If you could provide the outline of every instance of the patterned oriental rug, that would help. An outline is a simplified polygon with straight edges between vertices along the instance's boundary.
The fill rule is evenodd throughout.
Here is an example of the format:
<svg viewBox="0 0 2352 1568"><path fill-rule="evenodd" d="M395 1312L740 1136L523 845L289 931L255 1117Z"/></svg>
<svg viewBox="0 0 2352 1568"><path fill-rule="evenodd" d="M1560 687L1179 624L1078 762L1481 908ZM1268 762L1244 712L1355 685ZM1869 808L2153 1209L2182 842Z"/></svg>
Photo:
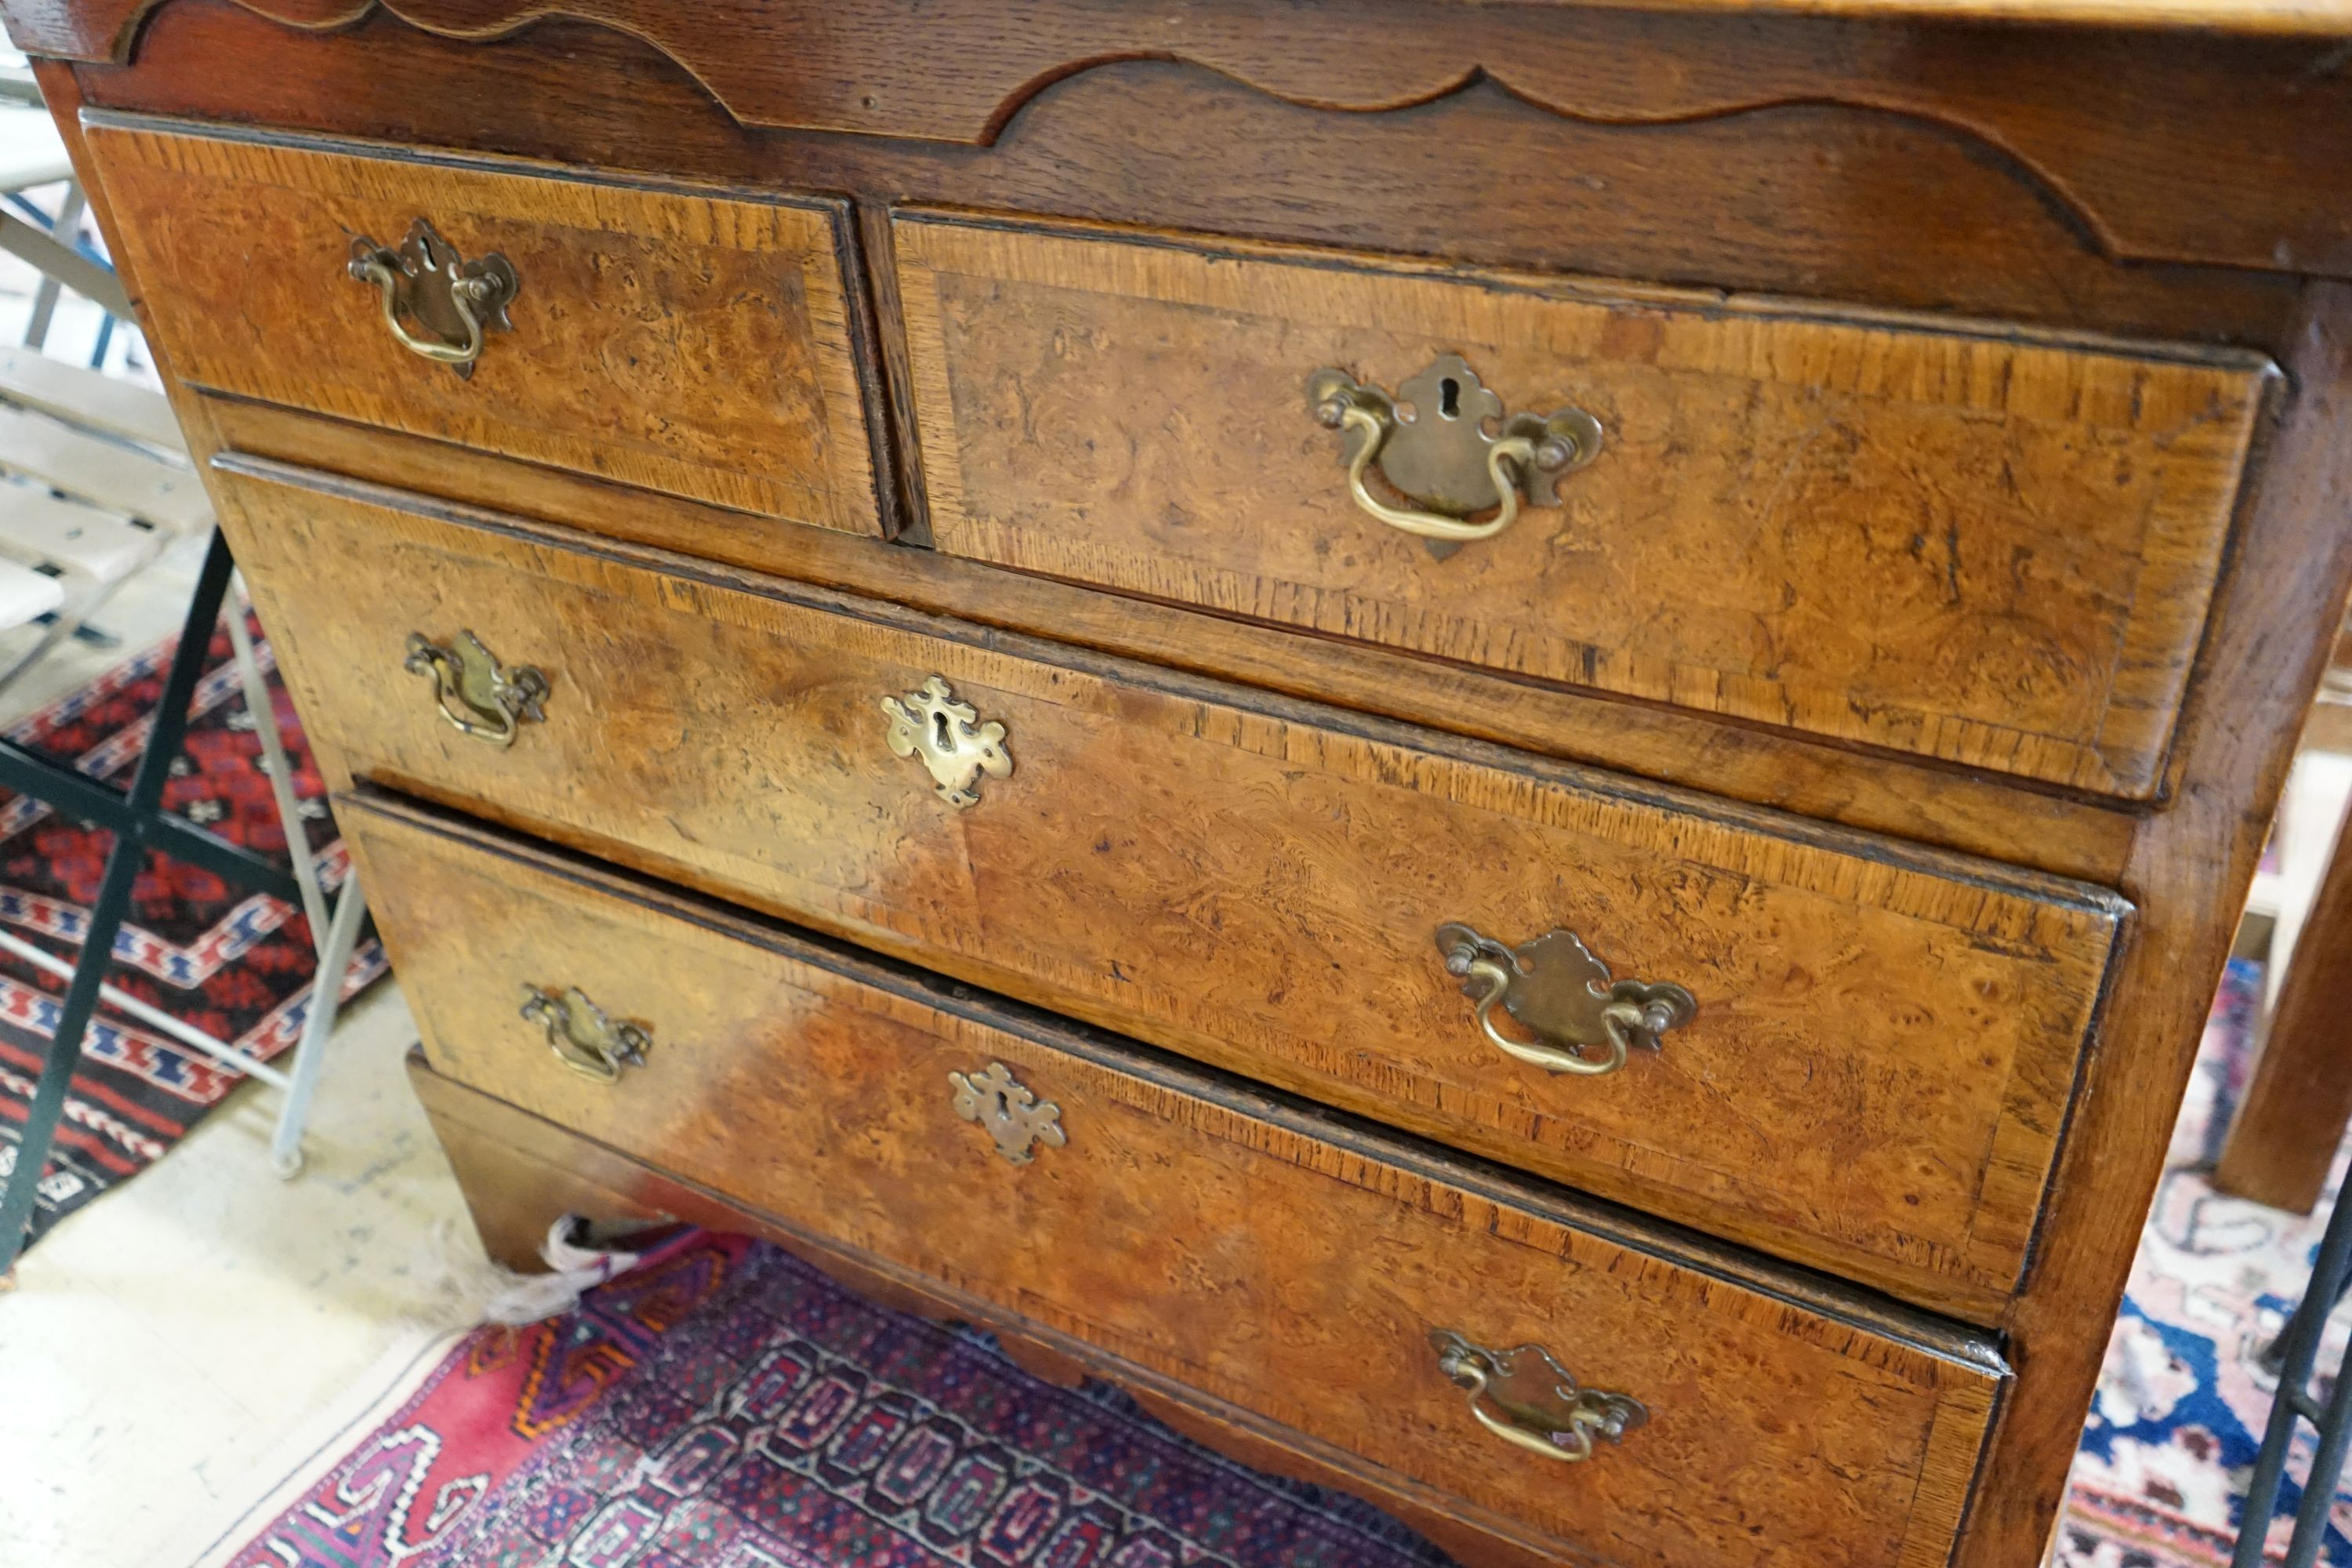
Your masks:
<svg viewBox="0 0 2352 1568"><path fill-rule="evenodd" d="M2263 977L2259 965L2233 961L2210 1020L2192 1083L2175 1132L2168 1171L2142 1240L2074 1471L2057 1561L2062 1568L2215 1568L2228 1563L2237 1534L2244 1489L2273 1403L2277 1382L2256 1363L2259 1351L2280 1332L2308 1278L2327 1214L2347 1170L2341 1154L2316 1215L2307 1218L2217 1194L2206 1180L2247 1075ZM2314 1443L2305 1426L2281 1506L2289 1512L2268 1533L2269 1556L2281 1560ZM2338 1495L2321 1559L2352 1566L2352 1495ZM2351 1311L2338 1311L2316 1363L2331 1373L2341 1362Z"/></svg>
<svg viewBox="0 0 2352 1568"><path fill-rule="evenodd" d="M1025 1375L986 1336L906 1317L865 1302L783 1251L740 1238L688 1233L557 1321L523 1329L481 1328L394 1396L357 1446L294 1479L257 1513L266 1523L202 1560L207 1568L907 1568L983 1564L1049 1568L1444 1568L1447 1559L1402 1527L1356 1500L1243 1468L1181 1437L1110 1390L1062 1390Z"/></svg>
<svg viewBox="0 0 2352 1568"><path fill-rule="evenodd" d="M307 921L299 910L174 860L151 856L115 947L110 984L164 1013L267 1060L295 1045L307 1017L316 963ZM89 1033L30 1229L35 1243L62 1218L157 1161L245 1077L102 1005ZM165 805L212 831L265 854L283 856L286 841L223 629L216 633L184 752L166 787ZM77 955L111 837L30 799L0 792L0 925L70 961ZM74 763L85 773L127 786L148 731L176 639L150 649L9 728L10 738ZM0 1176L12 1170L35 1076L57 1020L67 983L0 953ZM312 845L323 852L322 878L331 896L348 870L318 774L258 629L257 652L270 681ZM382 948L365 933L344 978L349 996L384 972Z"/></svg>

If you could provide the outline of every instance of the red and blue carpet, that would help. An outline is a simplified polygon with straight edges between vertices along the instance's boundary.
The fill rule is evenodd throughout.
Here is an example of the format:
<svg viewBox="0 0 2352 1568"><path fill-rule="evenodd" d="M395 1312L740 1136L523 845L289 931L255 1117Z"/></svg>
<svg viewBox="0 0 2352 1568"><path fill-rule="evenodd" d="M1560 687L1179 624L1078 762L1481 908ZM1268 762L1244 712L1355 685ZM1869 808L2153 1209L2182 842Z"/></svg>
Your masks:
<svg viewBox="0 0 2352 1568"><path fill-rule="evenodd" d="M307 921L299 910L183 863L151 855L114 950L110 983L151 1006L265 1060L298 1041L308 1012L316 963ZM104 1006L88 1035L48 1172L38 1189L30 1240L160 1158L243 1080L243 1074ZM282 857L286 841L223 630L216 633L183 752L166 789L165 805L236 843ZM68 962L77 957L111 837L34 800L0 792L0 924ZM126 784L143 747L174 644L167 640L10 727L12 740L71 763L90 777ZM36 1074L53 1031L66 984L8 954L0 954L0 1179L11 1171ZM348 868L291 705L272 676L278 719L298 773L297 790L331 894ZM369 935L356 950L344 984L349 996L384 972L382 948ZM265 670L272 670L268 645L257 646Z"/></svg>
<svg viewBox="0 0 2352 1568"><path fill-rule="evenodd" d="M2229 1115L2245 1082L2262 983L2259 966L2233 961L2216 1004L2171 1148L2170 1162L2140 1246L2076 1465L2058 1553L2060 1568L2218 1568L2231 1560L2245 1485L2275 1394L2276 1380L2260 1368L2257 1353L2280 1331L2307 1280L2332 1197L2346 1171L2341 1157L2316 1215L2308 1219L2216 1194L2207 1180ZM2352 1565L2352 1497L2338 1497L2322 1553L2326 1563ZM2305 1426L2282 1505L2292 1511L2313 1447ZM2318 1359L2323 1369L2338 1365L2347 1331L2340 1312ZM2268 1532L2271 1556L2283 1558L2288 1521Z"/></svg>
<svg viewBox="0 0 2352 1568"><path fill-rule="evenodd" d="M478 1329L403 1394L353 1450L285 1489L258 1532L205 1561L231 1568L520 1568L554 1563L596 1568L904 1568L981 1564L1060 1568L1443 1568L1446 1559L1409 1531L1356 1500L1247 1469L1186 1441L1107 1389L1066 1390L1026 1376L986 1338L871 1306L779 1248L692 1232L588 1296L565 1318L520 1330Z"/></svg>

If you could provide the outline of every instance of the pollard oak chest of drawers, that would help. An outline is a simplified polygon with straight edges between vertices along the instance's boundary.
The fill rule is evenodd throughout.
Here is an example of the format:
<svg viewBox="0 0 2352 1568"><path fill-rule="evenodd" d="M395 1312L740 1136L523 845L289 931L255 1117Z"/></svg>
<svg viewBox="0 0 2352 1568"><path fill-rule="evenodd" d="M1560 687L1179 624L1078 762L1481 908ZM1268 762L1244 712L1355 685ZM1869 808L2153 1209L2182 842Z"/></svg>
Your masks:
<svg viewBox="0 0 2352 1568"><path fill-rule="evenodd" d="M2214 979L2352 569L2352 10L2331 0L1872 0L1776 5L1115 0L5 0L70 140L316 742L424 1038L415 1077L495 1251L518 1261L562 1211L752 1227L898 1303L986 1324L1048 1374L1107 1376L1238 1456L1366 1494L1473 1563L2025 1568L2042 1553Z"/></svg>

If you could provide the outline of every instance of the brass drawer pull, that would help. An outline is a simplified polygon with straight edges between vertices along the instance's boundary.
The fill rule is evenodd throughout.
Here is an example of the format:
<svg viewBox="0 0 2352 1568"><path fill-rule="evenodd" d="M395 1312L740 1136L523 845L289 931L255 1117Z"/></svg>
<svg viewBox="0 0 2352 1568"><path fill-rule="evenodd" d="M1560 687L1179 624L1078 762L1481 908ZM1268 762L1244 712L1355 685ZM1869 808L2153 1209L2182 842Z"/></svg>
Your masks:
<svg viewBox="0 0 2352 1568"><path fill-rule="evenodd" d="M1570 406L1547 416L1523 413L1506 416L1502 401L1458 355L1447 354L1401 384L1396 398L1337 369L1318 370L1307 380L1307 404L1319 423L1343 433L1349 494L1361 510L1391 527L1449 546L1494 536L1515 522L1522 504L1558 505L1557 479L1592 462L1601 449L1603 430L1592 415ZM1399 508L1377 498L1367 485L1367 473L1376 463L1386 484L1414 505ZM1472 515L1492 509L1496 514L1485 522L1469 521ZM1410 418L1401 413L1400 403L1412 406ZM1487 432L1490 418L1499 433Z"/></svg>
<svg viewBox="0 0 2352 1568"><path fill-rule="evenodd" d="M1612 979L1610 971L1572 931L1556 930L1514 951L1461 923L1441 925L1436 939L1447 973L1465 979L1464 993L1476 998L1475 1018L1492 1042L1508 1055L1556 1073L1601 1077L1622 1068L1633 1047L1656 1050L1661 1034L1691 1020L1697 1006L1690 993L1675 984ZM1537 1037L1531 1041L1515 1039L1499 1029L1491 1014L1497 1004Z"/></svg>
<svg viewBox="0 0 2352 1568"><path fill-rule="evenodd" d="M1468 1393L1471 1414L1486 1430L1514 1445L1555 1460L1575 1464L1593 1457L1595 1436L1615 1443L1649 1418L1644 1405L1627 1395L1582 1386L1544 1347L1529 1344L1501 1352L1485 1350L1454 1331L1440 1329L1428 1335L1444 1375Z"/></svg>
<svg viewBox="0 0 2352 1568"><path fill-rule="evenodd" d="M956 1113L965 1121L976 1122L990 1133L998 1152L1012 1163L1027 1164L1033 1160L1034 1143L1060 1149L1066 1144L1066 1135L1059 1124L1059 1108L1054 1102L1039 1102L1033 1091L1018 1082L1002 1062L992 1062L981 1072L970 1075L951 1070L949 1075Z"/></svg>
<svg viewBox="0 0 2352 1568"><path fill-rule="evenodd" d="M470 630L461 630L452 644L436 644L420 632L409 635L404 668L433 679L440 715L457 731L503 748L511 746L523 721L544 721L543 702L550 689L546 676L535 667L524 666L509 670Z"/></svg>
<svg viewBox="0 0 2352 1568"><path fill-rule="evenodd" d="M617 1081L625 1067L642 1067L653 1042L648 1030L637 1025L612 1019L577 987L568 987L559 994L527 984L520 1016L543 1026L551 1049L570 1069L608 1086Z"/></svg>
<svg viewBox="0 0 2352 1568"><path fill-rule="evenodd" d="M347 269L353 279L378 286L383 320L396 341L411 353L454 368L460 378L469 378L483 349L486 330L511 330L505 310L520 289L519 277L507 258L495 251L469 263L421 216L415 219L397 250L362 236L354 239ZM433 336L418 337L404 323L413 319Z"/></svg>
<svg viewBox="0 0 2352 1568"><path fill-rule="evenodd" d="M902 758L919 756L934 782L937 795L954 806L964 809L978 804L981 777L1009 777L1014 764L1005 746L1006 727L998 721L979 722L977 710L957 699L945 678L932 674L920 689L899 697L883 697L878 704L889 721L885 740L892 752Z"/></svg>

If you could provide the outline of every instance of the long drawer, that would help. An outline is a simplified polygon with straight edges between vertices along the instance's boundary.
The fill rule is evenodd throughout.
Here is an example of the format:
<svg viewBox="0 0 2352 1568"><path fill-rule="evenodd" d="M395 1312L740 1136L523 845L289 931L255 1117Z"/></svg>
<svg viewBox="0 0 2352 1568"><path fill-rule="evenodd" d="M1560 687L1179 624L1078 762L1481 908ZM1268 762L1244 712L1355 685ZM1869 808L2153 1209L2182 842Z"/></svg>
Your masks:
<svg viewBox="0 0 2352 1568"><path fill-rule="evenodd" d="M2152 795L2204 625L2269 368L2259 354L2039 338L1969 324L1848 318L1693 293L1522 276L1482 277L1370 258L905 213L895 238L932 531L940 549L1135 595L2132 798ZM1427 538L1432 517L1496 531L1470 541ZM1511 517L1499 510L1495 464L1519 480Z"/></svg>
<svg viewBox="0 0 2352 1568"><path fill-rule="evenodd" d="M751 200L545 174L524 164L359 150L348 144L107 121L86 136L152 322L176 375L194 384L578 471L760 514L860 533L877 529L870 446L851 344L849 289L837 252L840 204L781 196Z"/></svg>
<svg viewBox="0 0 2352 1568"><path fill-rule="evenodd" d="M1987 1318L2020 1270L2123 906L2095 889L1903 847L825 593L635 552L232 457L226 510L315 731L350 769L1563 1180L1973 1317ZM470 673L485 706L496 659L517 708L459 731L465 691L436 695L435 668Z"/></svg>
<svg viewBox="0 0 2352 1568"><path fill-rule="evenodd" d="M1768 1563L1791 1540L1821 1568L1943 1563L2006 1369L1981 1339L1612 1218L1366 1129L783 933L764 924L397 804L362 797L338 805L434 1066L444 1074L844 1245L973 1293L1514 1523L1579 1560L1704 1568Z"/></svg>

